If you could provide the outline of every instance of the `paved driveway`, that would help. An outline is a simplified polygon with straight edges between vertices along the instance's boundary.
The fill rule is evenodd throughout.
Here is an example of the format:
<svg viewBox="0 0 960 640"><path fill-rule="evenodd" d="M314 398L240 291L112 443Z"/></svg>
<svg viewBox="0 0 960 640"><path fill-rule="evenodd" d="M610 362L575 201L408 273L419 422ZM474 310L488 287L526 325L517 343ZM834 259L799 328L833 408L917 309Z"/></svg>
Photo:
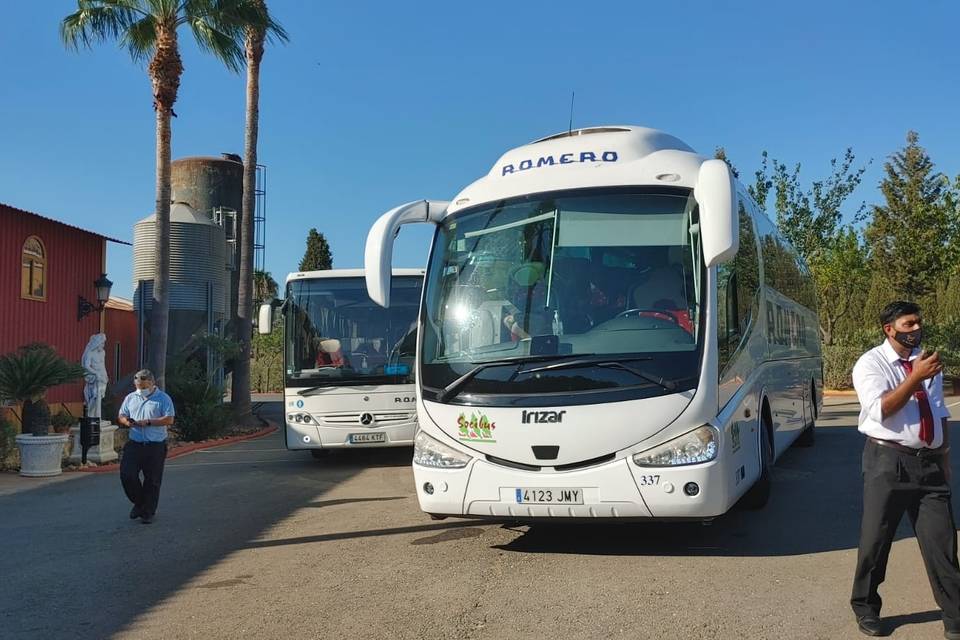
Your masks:
<svg viewBox="0 0 960 640"><path fill-rule="evenodd" d="M773 502L761 512L735 511L709 525L544 525L515 527L462 520L431 521L417 510L407 450L350 452L319 463L303 453L285 451L280 435L183 456L168 463L158 519L150 527L129 520L117 474L71 474L55 481L37 482L6 475L0 481L0 636L4 638L504 638L857 638L847 602L856 549L860 503L859 456L863 441L852 427L858 407L851 399L835 399L819 424L815 448L789 450L777 464ZM941 638L943 633L912 533L903 526L894 545L885 591L885 615L893 617L896 638ZM268 403L264 408L278 416L279 403Z"/></svg>

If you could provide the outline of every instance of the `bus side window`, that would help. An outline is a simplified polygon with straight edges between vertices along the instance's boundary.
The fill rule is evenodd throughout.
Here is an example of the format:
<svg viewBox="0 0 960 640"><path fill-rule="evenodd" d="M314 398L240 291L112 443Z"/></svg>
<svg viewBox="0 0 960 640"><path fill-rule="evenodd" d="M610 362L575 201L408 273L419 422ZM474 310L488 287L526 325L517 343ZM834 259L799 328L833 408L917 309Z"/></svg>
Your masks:
<svg viewBox="0 0 960 640"><path fill-rule="evenodd" d="M742 200L739 200L740 248L732 261L718 267L718 327L719 371L722 376L743 340L750 332L757 312L758 294L760 281L759 266L759 259L753 222Z"/></svg>

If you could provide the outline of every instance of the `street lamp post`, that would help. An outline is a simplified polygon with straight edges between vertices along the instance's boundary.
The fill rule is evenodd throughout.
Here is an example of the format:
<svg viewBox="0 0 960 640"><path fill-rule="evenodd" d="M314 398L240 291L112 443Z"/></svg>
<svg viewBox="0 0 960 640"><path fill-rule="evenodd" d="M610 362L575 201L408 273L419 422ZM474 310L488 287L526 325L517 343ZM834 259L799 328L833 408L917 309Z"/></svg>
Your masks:
<svg viewBox="0 0 960 640"><path fill-rule="evenodd" d="M78 296L78 321L82 320L85 316L94 311L101 313L105 307L107 301L109 300L112 283L104 272L94 283L96 293L97 305L91 303L82 296Z"/></svg>

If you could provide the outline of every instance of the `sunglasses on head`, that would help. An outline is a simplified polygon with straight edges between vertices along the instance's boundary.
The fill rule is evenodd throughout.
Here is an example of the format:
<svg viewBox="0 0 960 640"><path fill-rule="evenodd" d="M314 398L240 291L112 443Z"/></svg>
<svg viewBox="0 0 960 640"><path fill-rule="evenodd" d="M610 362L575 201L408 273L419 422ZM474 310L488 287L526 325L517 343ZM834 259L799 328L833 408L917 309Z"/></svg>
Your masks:
<svg viewBox="0 0 960 640"><path fill-rule="evenodd" d="M151 378L146 376L135 376L134 380L146 381L151 380Z"/></svg>

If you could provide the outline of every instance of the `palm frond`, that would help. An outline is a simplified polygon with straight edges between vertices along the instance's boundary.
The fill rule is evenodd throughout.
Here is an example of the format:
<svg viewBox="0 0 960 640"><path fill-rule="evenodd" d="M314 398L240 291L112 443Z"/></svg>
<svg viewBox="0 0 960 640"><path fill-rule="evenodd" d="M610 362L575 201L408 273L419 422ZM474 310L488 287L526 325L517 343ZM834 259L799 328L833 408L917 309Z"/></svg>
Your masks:
<svg viewBox="0 0 960 640"><path fill-rule="evenodd" d="M188 17L188 22L200 49L210 53L222 61L231 71L238 72L242 69L245 61L245 55L243 45L243 33L239 29L217 23L214 17L206 15Z"/></svg>
<svg viewBox="0 0 960 640"><path fill-rule="evenodd" d="M144 12L136 7L138 3L134 0L78 0L78 10L64 18L60 26L60 36L66 46L75 49L82 47L90 47L93 43L119 39L127 29Z"/></svg>
<svg viewBox="0 0 960 640"><path fill-rule="evenodd" d="M64 360L51 347L44 345L31 345L0 357L0 400L34 401L41 397L49 388L81 379L87 372L81 365Z"/></svg>
<svg viewBox="0 0 960 640"><path fill-rule="evenodd" d="M137 62L144 62L151 56L156 47L157 31L156 32L157 20L154 15L147 15L129 26L121 40L121 45L127 48L132 58Z"/></svg>

